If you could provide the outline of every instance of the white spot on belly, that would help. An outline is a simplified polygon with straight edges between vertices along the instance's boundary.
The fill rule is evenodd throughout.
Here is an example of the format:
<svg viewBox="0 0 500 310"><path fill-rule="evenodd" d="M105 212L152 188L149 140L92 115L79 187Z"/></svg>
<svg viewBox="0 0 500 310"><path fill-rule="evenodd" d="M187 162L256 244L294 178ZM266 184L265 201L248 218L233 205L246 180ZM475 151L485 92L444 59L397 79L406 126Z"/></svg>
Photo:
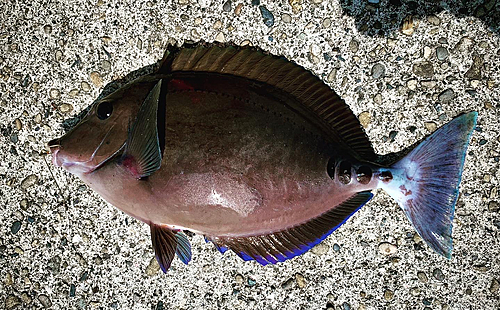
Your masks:
<svg viewBox="0 0 500 310"><path fill-rule="evenodd" d="M208 173L206 174L191 174L182 176L182 181L178 182L182 185L177 193L186 205L203 207L216 206L230 209L242 216L246 216L252 212L261 205L262 199L258 192L240 179L218 173ZM181 180L181 175L177 177Z"/></svg>

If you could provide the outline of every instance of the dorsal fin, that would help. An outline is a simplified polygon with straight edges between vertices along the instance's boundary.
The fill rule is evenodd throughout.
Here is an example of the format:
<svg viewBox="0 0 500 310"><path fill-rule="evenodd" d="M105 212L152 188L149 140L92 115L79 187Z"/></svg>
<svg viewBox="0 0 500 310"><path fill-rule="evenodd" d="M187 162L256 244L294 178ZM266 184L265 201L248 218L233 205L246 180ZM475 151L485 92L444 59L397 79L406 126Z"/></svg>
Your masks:
<svg viewBox="0 0 500 310"><path fill-rule="evenodd" d="M329 211L307 222L282 231L278 231L263 235L240 237L215 237L205 236L206 240L212 241L220 252L223 253L229 248L244 260L255 260L263 265L272 264L290 259L307 251L322 241L368 201L372 198L373 194L368 191L364 192L360 192Z"/></svg>
<svg viewBox="0 0 500 310"><path fill-rule="evenodd" d="M353 151L354 155L366 160L373 160L376 156L370 142L358 120L344 101L328 86L312 73L300 66L281 57L269 55L255 48L198 44L196 45L170 49L166 52L160 68L161 73L181 71L210 72L226 74L247 78L271 85L295 97L302 107L309 111L330 133L337 140Z"/></svg>

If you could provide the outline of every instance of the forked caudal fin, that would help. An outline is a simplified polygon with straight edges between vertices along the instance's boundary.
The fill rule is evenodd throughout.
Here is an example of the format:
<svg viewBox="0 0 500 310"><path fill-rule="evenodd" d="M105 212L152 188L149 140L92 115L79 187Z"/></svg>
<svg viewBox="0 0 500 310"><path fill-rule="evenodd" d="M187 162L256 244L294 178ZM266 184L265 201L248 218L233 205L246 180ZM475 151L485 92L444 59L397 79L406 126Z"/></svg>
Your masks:
<svg viewBox="0 0 500 310"><path fill-rule="evenodd" d="M452 247L452 224L466 152L472 132L476 124L477 112L471 112L457 117L436 131L405 156L388 169L392 175L392 180L381 181L380 186L392 196L400 205L420 236L425 240L428 245L438 253L450 259Z"/></svg>

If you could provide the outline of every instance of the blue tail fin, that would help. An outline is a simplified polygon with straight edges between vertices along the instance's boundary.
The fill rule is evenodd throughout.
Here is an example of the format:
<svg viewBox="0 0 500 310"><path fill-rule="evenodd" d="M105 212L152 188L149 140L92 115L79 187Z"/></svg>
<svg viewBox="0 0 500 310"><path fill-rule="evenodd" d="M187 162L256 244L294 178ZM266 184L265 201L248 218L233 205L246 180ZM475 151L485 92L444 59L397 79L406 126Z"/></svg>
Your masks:
<svg viewBox="0 0 500 310"><path fill-rule="evenodd" d="M471 112L457 117L436 131L395 164L388 169L392 175L392 179L388 178L380 182L380 187L389 193L392 197L396 199L419 234L431 248L450 259L452 247L452 223L455 206L458 196L460 183L467 147L473 130L476 124L477 112Z"/></svg>

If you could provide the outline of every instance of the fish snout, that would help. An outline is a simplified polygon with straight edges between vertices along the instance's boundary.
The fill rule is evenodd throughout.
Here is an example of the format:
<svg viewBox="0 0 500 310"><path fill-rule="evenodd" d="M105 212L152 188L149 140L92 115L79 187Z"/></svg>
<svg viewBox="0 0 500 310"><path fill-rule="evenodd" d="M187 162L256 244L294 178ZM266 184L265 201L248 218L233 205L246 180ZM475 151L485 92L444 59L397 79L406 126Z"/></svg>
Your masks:
<svg viewBox="0 0 500 310"><path fill-rule="evenodd" d="M57 167L59 167L63 164L58 161L58 157L57 155L59 151L61 146L60 142L61 142L59 138L58 139L54 139L50 141L46 144L49 151L52 155L52 163Z"/></svg>

